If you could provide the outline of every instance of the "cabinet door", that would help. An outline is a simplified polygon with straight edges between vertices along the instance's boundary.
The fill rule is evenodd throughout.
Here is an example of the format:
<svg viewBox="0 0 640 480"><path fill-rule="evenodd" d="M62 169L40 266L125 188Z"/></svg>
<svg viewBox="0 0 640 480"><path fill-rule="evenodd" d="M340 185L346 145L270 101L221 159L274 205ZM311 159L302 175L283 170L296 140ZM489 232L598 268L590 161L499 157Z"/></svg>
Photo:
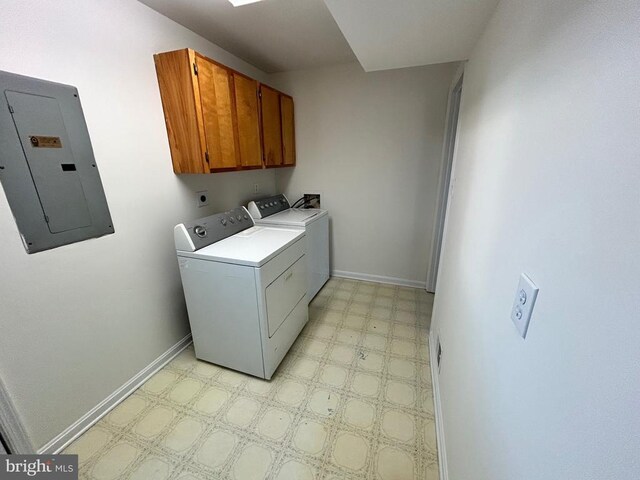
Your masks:
<svg viewBox="0 0 640 480"><path fill-rule="evenodd" d="M228 70L205 59L197 56L198 80L204 128L210 169L214 170L227 169L235 169L238 165L238 157L235 142L234 113L232 91L232 73Z"/></svg>
<svg viewBox="0 0 640 480"><path fill-rule="evenodd" d="M294 105L292 97L285 95L280 95L281 120L282 126L283 158L283 165L290 166L295 165L296 156L295 147L294 110Z"/></svg>
<svg viewBox="0 0 640 480"><path fill-rule="evenodd" d="M260 141L259 106L258 103L258 82L248 77L234 72L233 76L234 82L235 99L238 133L237 137L240 161L241 167L262 167L262 155Z"/></svg>
<svg viewBox="0 0 640 480"><path fill-rule="evenodd" d="M204 147L205 147L201 133L202 126L200 116L200 107L196 102L193 91L199 86L193 68L195 60L194 51L182 50L157 54L154 58L166 124L174 172L178 173L209 173L209 166L205 163Z"/></svg>
<svg viewBox="0 0 640 480"><path fill-rule="evenodd" d="M278 92L264 85L261 85L261 104L262 126L264 161L265 166L270 167L277 166L281 166L283 161L282 140L280 105L280 96Z"/></svg>

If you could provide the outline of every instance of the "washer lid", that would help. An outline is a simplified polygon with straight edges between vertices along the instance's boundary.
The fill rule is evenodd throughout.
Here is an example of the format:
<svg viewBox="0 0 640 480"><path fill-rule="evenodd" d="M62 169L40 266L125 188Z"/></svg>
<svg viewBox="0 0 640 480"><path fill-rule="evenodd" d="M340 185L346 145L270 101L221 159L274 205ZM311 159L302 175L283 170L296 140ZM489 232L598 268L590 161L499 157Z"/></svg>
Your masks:
<svg viewBox="0 0 640 480"><path fill-rule="evenodd" d="M304 237L304 231L279 228L272 228L265 226L255 226L193 252L178 250L178 256L257 267L262 266L298 240Z"/></svg>
<svg viewBox="0 0 640 480"><path fill-rule="evenodd" d="M263 225L299 226L305 226L327 214L327 210L317 209L290 209L271 215L265 218L253 220L258 224Z"/></svg>

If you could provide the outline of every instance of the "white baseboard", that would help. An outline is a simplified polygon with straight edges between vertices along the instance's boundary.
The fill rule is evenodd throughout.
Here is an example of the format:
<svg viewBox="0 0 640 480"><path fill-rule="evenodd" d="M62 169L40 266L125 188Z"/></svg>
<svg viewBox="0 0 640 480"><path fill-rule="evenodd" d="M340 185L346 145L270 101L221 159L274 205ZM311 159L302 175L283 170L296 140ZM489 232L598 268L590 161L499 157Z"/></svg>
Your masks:
<svg viewBox="0 0 640 480"><path fill-rule="evenodd" d="M437 353L436 336L434 332L430 332L429 340L430 362L432 379L432 383L434 399L434 408L439 467L439 474L440 480L448 480L448 472L444 431L443 420L439 387L439 375L437 363Z"/></svg>
<svg viewBox="0 0 640 480"><path fill-rule="evenodd" d="M40 449L37 453L44 454L54 454L61 451L125 399L146 381L182 351L191 344L191 334L188 334L151 363L109 396Z"/></svg>
<svg viewBox="0 0 640 480"><path fill-rule="evenodd" d="M332 270L331 275L336 277L367 281L372 282L419 288L426 289L426 282L417 281L385 276L337 270Z"/></svg>

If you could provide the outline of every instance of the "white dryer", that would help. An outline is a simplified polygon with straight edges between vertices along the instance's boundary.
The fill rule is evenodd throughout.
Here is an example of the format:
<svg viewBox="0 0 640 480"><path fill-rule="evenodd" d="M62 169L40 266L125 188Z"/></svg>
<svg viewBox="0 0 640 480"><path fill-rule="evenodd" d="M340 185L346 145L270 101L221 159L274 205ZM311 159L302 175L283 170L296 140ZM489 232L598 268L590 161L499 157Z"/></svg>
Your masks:
<svg viewBox="0 0 640 480"><path fill-rule="evenodd" d="M248 204L248 209L256 224L261 225L288 229L295 228L306 232L306 252L308 268L308 291L307 298L309 303L328 280L330 275L329 240L329 218L327 210L319 209L309 209L291 208L288 200L285 195L281 194L260 200L252 201Z"/></svg>
<svg viewBox="0 0 640 480"><path fill-rule="evenodd" d="M301 230L256 226L245 208L240 207L233 210L177 225L173 231L196 357L200 359L269 380L308 320L307 293L307 273L305 232Z"/></svg>

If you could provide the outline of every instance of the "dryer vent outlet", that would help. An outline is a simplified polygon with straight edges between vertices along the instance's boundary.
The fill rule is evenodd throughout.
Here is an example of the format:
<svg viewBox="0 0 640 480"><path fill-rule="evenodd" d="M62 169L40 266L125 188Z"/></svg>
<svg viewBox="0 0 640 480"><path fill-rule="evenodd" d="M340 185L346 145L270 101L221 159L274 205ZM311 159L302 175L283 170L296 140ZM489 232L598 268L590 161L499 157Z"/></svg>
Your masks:
<svg viewBox="0 0 640 480"><path fill-rule="evenodd" d="M440 373L440 369L442 356L442 347L440 341L440 340L438 337L437 344L436 357L437 363L438 373Z"/></svg>
<svg viewBox="0 0 640 480"><path fill-rule="evenodd" d="M306 194L306 193L303 195L304 201L303 205L307 208L320 208L321 204L320 199L320 194Z"/></svg>

